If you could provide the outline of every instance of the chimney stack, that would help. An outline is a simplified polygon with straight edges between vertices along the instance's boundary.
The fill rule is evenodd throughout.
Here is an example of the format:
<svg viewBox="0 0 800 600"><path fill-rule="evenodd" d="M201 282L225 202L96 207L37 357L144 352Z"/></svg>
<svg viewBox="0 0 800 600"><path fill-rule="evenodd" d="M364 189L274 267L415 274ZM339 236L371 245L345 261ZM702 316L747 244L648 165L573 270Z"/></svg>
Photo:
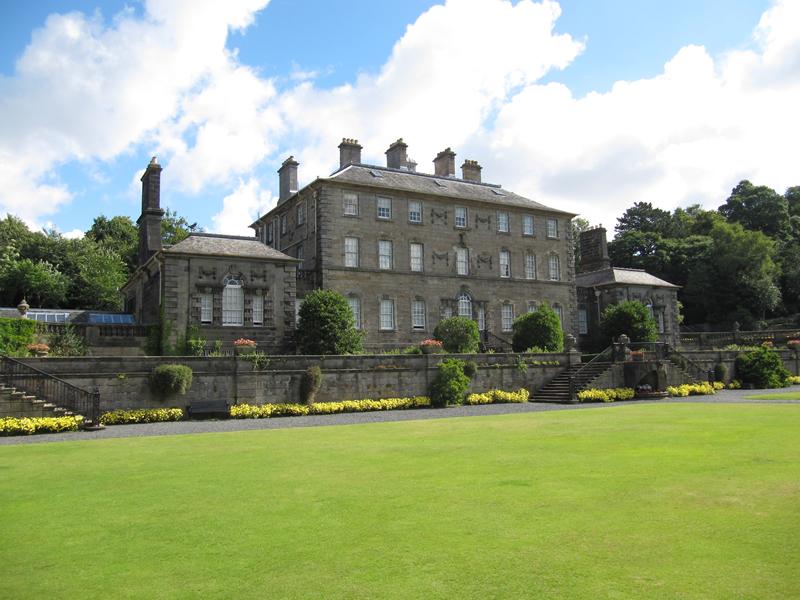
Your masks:
<svg viewBox="0 0 800 600"><path fill-rule="evenodd" d="M279 198L278 203L283 202L298 190L297 170L299 163L295 161L293 156L289 156L282 164L281 168L278 170L279 178Z"/></svg>
<svg viewBox="0 0 800 600"><path fill-rule="evenodd" d="M152 158L141 179L142 185L142 211L137 223L139 233L138 256L138 263L141 267L151 256L162 249L161 224L164 212L160 207L160 175L163 168L158 164L156 156Z"/></svg>
<svg viewBox="0 0 800 600"><path fill-rule="evenodd" d="M387 168L403 169L408 167L407 148L408 147L400 137L398 140L391 144L385 153L387 158Z"/></svg>
<svg viewBox="0 0 800 600"><path fill-rule="evenodd" d="M433 162L434 162L435 175L446 177L455 177L455 158L456 154L449 147L438 153Z"/></svg>
<svg viewBox="0 0 800 600"><path fill-rule="evenodd" d="M481 181L481 172L482 168L476 160L465 160L461 167L462 171L462 179L469 181L480 183Z"/></svg>
<svg viewBox="0 0 800 600"><path fill-rule="evenodd" d="M606 234L606 230L601 226L597 226L580 233L579 242L579 251L580 255L577 270L580 273L596 271L610 268L611 262L608 254Z"/></svg>
<svg viewBox="0 0 800 600"><path fill-rule="evenodd" d="M341 143L338 147L340 151L340 168L343 168L351 164L361 164L361 152L362 148L357 139L343 138Z"/></svg>

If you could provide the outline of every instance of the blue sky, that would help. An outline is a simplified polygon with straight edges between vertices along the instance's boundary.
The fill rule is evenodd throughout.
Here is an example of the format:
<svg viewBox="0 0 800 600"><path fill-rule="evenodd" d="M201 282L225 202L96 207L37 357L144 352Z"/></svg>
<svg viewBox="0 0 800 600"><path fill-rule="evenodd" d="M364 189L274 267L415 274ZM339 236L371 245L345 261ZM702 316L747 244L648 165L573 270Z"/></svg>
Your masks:
<svg viewBox="0 0 800 600"><path fill-rule="evenodd" d="M799 184L781 143L795 129L792 106L798 106L800 34L786 23L799 14L796 0L782 2L569 0L544 5L496 0L453 0L443 6L417 0L337 3L294 0L236 0L226 11L204 2L37 1L0 6L0 131L0 210L21 215L33 226L51 225L66 233L87 229L96 214L138 216L137 175L154 153L163 165L162 202L210 230L244 234L253 217L273 205L279 164L290 152L299 159L301 184L333 170L341 137L359 137L369 160L380 161L388 144L402 135L424 171L437 151L452 145L461 158L477 158L484 167L484 178L544 203L572 210L613 229L615 218L634 201L647 200L668 209L694 202L717 207L741 177L781 188Z"/></svg>

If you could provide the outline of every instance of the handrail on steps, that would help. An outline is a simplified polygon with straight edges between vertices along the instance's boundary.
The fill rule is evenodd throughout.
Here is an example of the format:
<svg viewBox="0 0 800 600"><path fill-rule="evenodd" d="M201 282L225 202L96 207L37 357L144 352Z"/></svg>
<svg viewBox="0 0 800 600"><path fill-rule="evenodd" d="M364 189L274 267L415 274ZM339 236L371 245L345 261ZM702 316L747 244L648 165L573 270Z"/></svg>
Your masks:
<svg viewBox="0 0 800 600"><path fill-rule="evenodd" d="M100 398L99 391L89 391L78 387L53 375L5 355L0 355L0 380L10 386L18 389L55 405L66 409L84 418L84 426L99 427L100 409Z"/></svg>

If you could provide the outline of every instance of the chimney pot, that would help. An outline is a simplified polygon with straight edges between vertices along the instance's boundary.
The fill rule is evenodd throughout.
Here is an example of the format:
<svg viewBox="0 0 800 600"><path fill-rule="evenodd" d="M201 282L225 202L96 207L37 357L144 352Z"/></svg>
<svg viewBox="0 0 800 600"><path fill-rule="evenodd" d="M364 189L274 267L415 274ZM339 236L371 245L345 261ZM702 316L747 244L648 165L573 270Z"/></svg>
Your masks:
<svg viewBox="0 0 800 600"><path fill-rule="evenodd" d="M476 160L472 160L466 159L461 167L462 171L462 179L469 181L481 183L481 172L482 168Z"/></svg>
<svg viewBox="0 0 800 600"><path fill-rule="evenodd" d="M455 177L455 159L456 153L449 147L438 153L434 161L434 170L435 175L445 177Z"/></svg>
<svg viewBox="0 0 800 600"><path fill-rule="evenodd" d="M408 168L407 145L401 137L398 140L391 144L385 153L387 158L387 167L398 169Z"/></svg>
<svg viewBox="0 0 800 600"><path fill-rule="evenodd" d="M289 156L282 164L281 168L278 170L279 178L279 203L284 201L293 194L298 191L298 183L297 172L299 163L295 161L293 156Z"/></svg>
<svg viewBox="0 0 800 600"><path fill-rule="evenodd" d="M351 164L361 164L361 153L362 147L358 142L358 140L351 138L343 138L341 143L338 147L340 151L340 168L343 168Z"/></svg>

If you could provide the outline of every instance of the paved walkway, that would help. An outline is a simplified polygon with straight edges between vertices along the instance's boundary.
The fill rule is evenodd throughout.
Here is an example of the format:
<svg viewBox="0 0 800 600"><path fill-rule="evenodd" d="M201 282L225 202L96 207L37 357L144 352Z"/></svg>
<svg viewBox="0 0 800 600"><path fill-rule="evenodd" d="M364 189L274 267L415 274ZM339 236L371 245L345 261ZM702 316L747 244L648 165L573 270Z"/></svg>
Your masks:
<svg viewBox="0 0 800 600"><path fill-rule="evenodd" d="M480 416L562 410L615 409L645 403L736 403L759 404L800 404L800 400L748 400L745 396L762 393L781 392L774 390L723 390L712 396L698 396L686 398L670 398L661 400L611 403L569 404L537 403L481 405L477 406L457 406L444 409L420 409L287 417L267 419L239 419L188 421L110 426L96 432L74 432L25 436L0 437L0 445L5 445L67 441L78 441L115 438L256 430L339 425Z"/></svg>

